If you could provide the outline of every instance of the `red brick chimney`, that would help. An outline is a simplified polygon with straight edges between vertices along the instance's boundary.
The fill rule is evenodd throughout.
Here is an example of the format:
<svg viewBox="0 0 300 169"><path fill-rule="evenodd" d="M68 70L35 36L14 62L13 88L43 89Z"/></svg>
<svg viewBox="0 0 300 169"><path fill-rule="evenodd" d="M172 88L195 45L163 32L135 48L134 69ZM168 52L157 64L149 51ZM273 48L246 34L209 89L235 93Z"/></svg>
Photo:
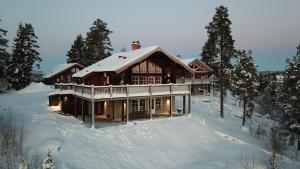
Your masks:
<svg viewBox="0 0 300 169"><path fill-rule="evenodd" d="M140 49L141 46L139 41L133 41L131 45L132 46L132 50Z"/></svg>

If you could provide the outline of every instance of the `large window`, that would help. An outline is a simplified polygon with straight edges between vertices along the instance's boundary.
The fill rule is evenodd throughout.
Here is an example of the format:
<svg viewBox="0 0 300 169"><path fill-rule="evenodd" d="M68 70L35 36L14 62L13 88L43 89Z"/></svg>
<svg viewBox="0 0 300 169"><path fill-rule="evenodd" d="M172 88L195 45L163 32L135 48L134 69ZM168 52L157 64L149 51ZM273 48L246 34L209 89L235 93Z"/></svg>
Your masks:
<svg viewBox="0 0 300 169"><path fill-rule="evenodd" d="M134 112L138 111L138 100L132 100L131 102L131 106L132 112Z"/></svg>
<svg viewBox="0 0 300 169"><path fill-rule="evenodd" d="M157 98L156 97L155 102L156 109L161 109L161 98Z"/></svg>
<svg viewBox="0 0 300 169"><path fill-rule="evenodd" d="M139 84L139 77L137 76L132 76L132 83L133 85L138 84Z"/></svg>
<svg viewBox="0 0 300 169"><path fill-rule="evenodd" d="M139 73L139 65L137 65L132 68L132 73Z"/></svg>
<svg viewBox="0 0 300 169"><path fill-rule="evenodd" d="M146 76L139 76L139 84L147 84L147 81Z"/></svg>
<svg viewBox="0 0 300 169"><path fill-rule="evenodd" d="M132 112L141 111L145 111L146 109L146 103L145 99L142 99L138 100L132 100L131 103L131 108Z"/></svg>
<svg viewBox="0 0 300 169"><path fill-rule="evenodd" d="M149 76L148 79L148 84L155 84L155 77L153 76Z"/></svg>
<svg viewBox="0 0 300 169"><path fill-rule="evenodd" d="M139 111L145 111L146 106L145 101L145 99L141 99L140 102L139 109L140 107Z"/></svg>
<svg viewBox="0 0 300 169"><path fill-rule="evenodd" d="M145 61L141 63L140 66L140 73L147 73L147 61Z"/></svg>
<svg viewBox="0 0 300 169"><path fill-rule="evenodd" d="M162 69L157 65L151 62L149 62L149 73L162 73Z"/></svg>
<svg viewBox="0 0 300 169"><path fill-rule="evenodd" d="M160 76L156 76L155 79L155 84L162 84L162 77Z"/></svg>

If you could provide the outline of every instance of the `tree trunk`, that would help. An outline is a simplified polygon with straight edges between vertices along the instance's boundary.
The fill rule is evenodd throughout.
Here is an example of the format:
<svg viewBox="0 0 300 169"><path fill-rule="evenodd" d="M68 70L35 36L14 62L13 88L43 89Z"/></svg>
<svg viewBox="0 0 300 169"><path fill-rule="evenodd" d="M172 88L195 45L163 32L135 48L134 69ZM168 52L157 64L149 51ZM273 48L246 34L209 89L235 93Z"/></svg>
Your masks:
<svg viewBox="0 0 300 169"><path fill-rule="evenodd" d="M245 125L245 119L246 111L245 113L246 109L246 100L244 97L243 110L243 116L242 121L243 119L242 124L244 127Z"/></svg>
<svg viewBox="0 0 300 169"><path fill-rule="evenodd" d="M220 94L220 114L221 118L224 118L224 84L223 77L221 77L220 80L220 91L221 89Z"/></svg>

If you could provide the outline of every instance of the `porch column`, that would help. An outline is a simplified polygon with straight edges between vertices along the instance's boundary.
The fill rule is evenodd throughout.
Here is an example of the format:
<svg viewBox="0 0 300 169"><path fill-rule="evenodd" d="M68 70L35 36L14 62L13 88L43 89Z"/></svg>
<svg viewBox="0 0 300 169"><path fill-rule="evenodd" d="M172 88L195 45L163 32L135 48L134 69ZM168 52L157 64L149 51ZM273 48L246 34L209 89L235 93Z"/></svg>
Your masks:
<svg viewBox="0 0 300 169"><path fill-rule="evenodd" d="M184 115L186 112L186 95L183 95L183 110L182 111Z"/></svg>
<svg viewBox="0 0 300 169"><path fill-rule="evenodd" d="M130 122L129 121L129 100L127 96L126 103L126 123Z"/></svg>
<svg viewBox="0 0 300 169"><path fill-rule="evenodd" d="M76 97L74 97L75 101L75 116L77 119L77 102L76 99L77 101Z"/></svg>
<svg viewBox="0 0 300 169"><path fill-rule="evenodd" d="M114 100L112 100L110 101L110 105L112 112L112 121L114 121L115 117L114 104ZM122 106L123 106L123 105L122 104Z"/></svg>
<svg viewBox="0 0 300 169"><path fill-rule="evenodd" d="M94 96L94 86L93 84L91 88L91 92L92 106L92 129L96 128L95 127L95 111Z"/></svg>
<svg viewBox="0 0 300 169"><path fill-rule="evenodd" d="M188 97L189 97L188 100L189 101L188 104L188 114L192 113L191 112L191 94L189 94Z"/></svg>
<svg viewBox="0 0 300 169"><path fill-rule="evenodd" d="M150 120L152 120L152 114L151 109L152 111L152 97L150 97L149 100L149 106L148 107L150 115Z"/></svg>
<svg viewBox="0 0 300 169"><path fill-rule="evenodd" d="M84 107L83 96L83 85L81 89L82 92L81 105L82 121L83 122L85 122L84 115L84 109L83 105Z"/></svg>
<svg viewBox="0 0 300 169"><path fill-rule="evenodd" d="M170 117L172 117L172 94L170 97L170 103L169 108L170 112L168 113L170 113Z"/></svg>
<svg viewBox="0 0 300 169"><path fill-rule="evenodd" d="M152 109L152 84L150 84L149 89L150 96L149 100L149 104L148 108L149 106L150 120L152 120L152 111L151 113Z"/></svg>
<svg viewBox="0 0 300 169"><path fill-rule="evenodd" d="M172 117L172 109L173 105L172 107L173 104L172 97L173 99L172 95L173 97L172 92L172 88L173 90L172 85L172 83L170 83L170 94L171 92L170 99L170 117Z"/></svg>

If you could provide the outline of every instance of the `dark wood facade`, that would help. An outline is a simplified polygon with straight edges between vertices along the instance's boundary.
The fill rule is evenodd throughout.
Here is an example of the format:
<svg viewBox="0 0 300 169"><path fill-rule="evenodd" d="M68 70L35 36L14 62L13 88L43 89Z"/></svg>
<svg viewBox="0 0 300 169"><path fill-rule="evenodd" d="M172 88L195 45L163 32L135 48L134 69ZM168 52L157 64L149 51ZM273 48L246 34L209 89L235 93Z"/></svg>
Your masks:
<svg viewBox="0 0 300 169"><path fill-rule="evenodd" d="M129 67L121 73L109 72L93 72L87 75L81 79L77 78L76 81L78 83L83 83L87 85L103 86L112 85L123 85L127 84L132 85L137 83L133 83L133 77L145 77L145 82L138 84L151 84L149 81L149 77L160 77L161 81L159 83L153 82L156 84L163 84L176 83L177 78L185 77L191 73L187 71L184 67L168 58L164 53L160 52L155 52L150 56L143 60ZM150 71L150 64L155 65L162 70L160 72L156 72ZM146 67L146 71L141 71L140 65L145 62ZM133 72L133 68L139 67L139 72Z"/></svg>

